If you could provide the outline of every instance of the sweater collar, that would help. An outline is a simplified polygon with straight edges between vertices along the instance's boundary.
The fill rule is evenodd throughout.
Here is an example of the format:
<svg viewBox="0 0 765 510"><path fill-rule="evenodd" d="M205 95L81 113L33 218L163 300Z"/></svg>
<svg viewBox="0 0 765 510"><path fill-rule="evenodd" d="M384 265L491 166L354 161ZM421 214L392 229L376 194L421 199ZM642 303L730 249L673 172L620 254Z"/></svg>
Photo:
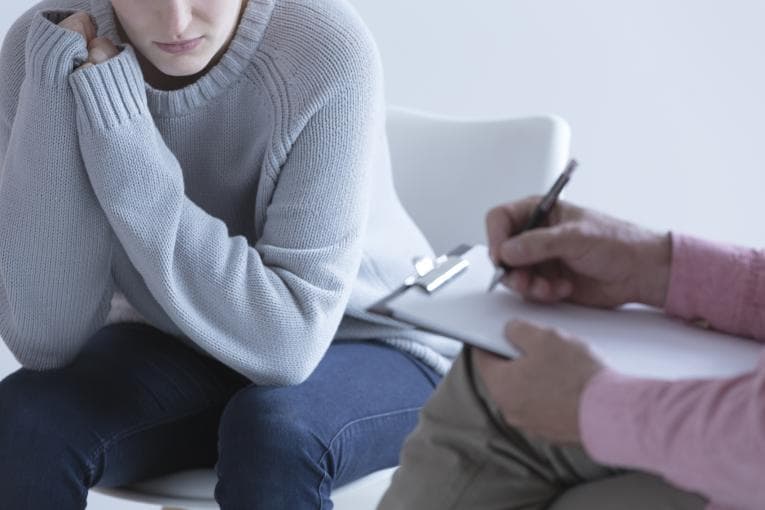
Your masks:
<svg viewBox="0 0 765 510"><path fill-rule="evenodd" d="M144 82L149 106L154 114L160 116L173 116L183 114L210 101L222 93L241 76L252 61L263 37L274 7L275 0L247 0L247 5L234 35L227 49L217 64L195 82L181 89L169 91L159 90ZM90 0L92 12L98 27L98 35L108 37L116 43L123 42L117 32L114 13L110 0Z"/></svg>

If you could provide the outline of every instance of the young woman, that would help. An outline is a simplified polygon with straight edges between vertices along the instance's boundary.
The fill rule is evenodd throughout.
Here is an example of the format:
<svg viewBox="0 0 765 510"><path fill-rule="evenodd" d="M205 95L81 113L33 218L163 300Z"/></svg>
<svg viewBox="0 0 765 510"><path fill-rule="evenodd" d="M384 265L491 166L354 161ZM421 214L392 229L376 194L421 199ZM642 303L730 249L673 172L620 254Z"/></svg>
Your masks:
<svg viewBox="0 0 765 510"><path fill-rule="evenodd" d="M393 190L386 143L382 75L378 54L369 32L343 0L46 0L22 16L5 37L0 64L0 335L23 367L0 383L0 489L4 507L18 509L82 509L92 485L118 485L184 468L215 466L219 479L215 497L223 509L280 509L331 508L330 489L397 462L399 446L416 423L417 413L457 352L457 343L407 330L369 316L363 310L397 285L411 270L412 257L430 252L426 241L402 208Z"/></svg>

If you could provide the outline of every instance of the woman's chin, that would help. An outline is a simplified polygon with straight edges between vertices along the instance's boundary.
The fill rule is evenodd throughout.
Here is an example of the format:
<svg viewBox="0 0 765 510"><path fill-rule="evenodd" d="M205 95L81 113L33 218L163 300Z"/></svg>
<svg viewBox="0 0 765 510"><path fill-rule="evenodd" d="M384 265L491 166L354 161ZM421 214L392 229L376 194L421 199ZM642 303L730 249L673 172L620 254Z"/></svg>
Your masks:
<svg viewBox="0 0 765 510"><path fill-rule="evenodd" d="M208 61L200 59L178 59L172 62L167 62L165 58L163 61L152 61L155 67L164 74L169 76L178 77L190 76L198 74L206 68Z"/></svg>
<svg viewBox="0 0 765 510"><path fill-rule="evenodd" d="M157 51L152 48L152 51L145 52L144 57L159 71L168 76L176 77L191 76L197 74L205 69L211 61L211 57L202 51L196 51L192 53L173 55L165 52Z"/></svg>

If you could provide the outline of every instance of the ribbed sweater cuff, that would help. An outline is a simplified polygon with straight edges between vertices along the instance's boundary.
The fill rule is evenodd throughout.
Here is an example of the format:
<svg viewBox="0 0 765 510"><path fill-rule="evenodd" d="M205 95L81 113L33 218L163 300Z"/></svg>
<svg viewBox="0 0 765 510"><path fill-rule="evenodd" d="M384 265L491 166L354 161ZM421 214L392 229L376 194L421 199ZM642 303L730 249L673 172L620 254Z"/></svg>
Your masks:
<svg viewBox="0 0 765 510"><path fill-rule="evenodd" d="M667 381L654 380L627 376L607 368L600 371L588 384L582 396L579 419L582 442L586 450L593 459L604 464L615 466L647 468L658 460L653 458L649 446L644 444L644 435L650 418L646 408L647 396L655 394L658 388L667 385Z"/></svg>
<svg viewBox="0 0 765 510"><path fill-rule="evenodd" d="M149 115L146 94L142 72L132 47L126 45L119 54L103 63L82 69L70 75L69 79L78 105L78 122L84 123L84 127L91 131L107 130L141 116Z"/></svg>
<svg viewBox="0 0 765 510"><path fill-rule="evenodd" d="M79 33L60 27L58 23L73 13L73 11L40 11L34 16L27 35L25 51L27 75L32 77L35 83L44 84L51 84L63 87L67 85L67 78L79 65L87 60L88 54L85 38Z"/></svg>

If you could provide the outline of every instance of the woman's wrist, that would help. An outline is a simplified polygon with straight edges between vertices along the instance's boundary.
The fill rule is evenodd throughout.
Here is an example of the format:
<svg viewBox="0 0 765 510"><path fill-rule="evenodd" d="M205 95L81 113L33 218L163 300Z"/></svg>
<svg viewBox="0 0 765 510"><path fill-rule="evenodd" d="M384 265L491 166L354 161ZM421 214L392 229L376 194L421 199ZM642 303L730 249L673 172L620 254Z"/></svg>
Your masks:
<svg viewBox="0 0 765 510"><path fill-rule="evenodd" d="M126 46L119 54L98 65L78 69L70 75L69 80L76 99L78 111L78 124L88 129L89 133L108 131L118 125L129 122L141 122L151 118L149 111L142 72L132 47Z"/></svg>

